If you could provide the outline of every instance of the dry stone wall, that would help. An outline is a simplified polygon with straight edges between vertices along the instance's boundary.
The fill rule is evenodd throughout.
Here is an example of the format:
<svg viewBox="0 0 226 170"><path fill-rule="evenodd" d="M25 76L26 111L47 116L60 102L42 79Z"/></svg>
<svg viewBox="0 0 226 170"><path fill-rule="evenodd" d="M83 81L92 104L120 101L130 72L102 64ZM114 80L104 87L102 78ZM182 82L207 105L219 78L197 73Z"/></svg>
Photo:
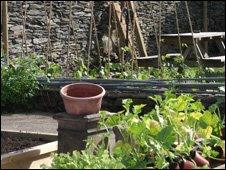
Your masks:
<svg viewBox="0 0 226 170"><path fill-rule="evenodd" d="M70 35L70 45L69 58L74 59L77 49L80 56L86 59L87 55L91 12L89 1L72 1L72 20L76 39L74 38L74 34L72 30L69 31L69 7L70 1L52 1L51 32L50 36L51 42L51 52L53 59L53 61L61 63L61 65L65 65L65 60L68 50L68 40ZM27 1L27 14L25 27L26 29L26 36L27 48L29 53L33 52L37 54L44 55L48 53L47 49L48 37L48 26L46 17L49 13L48 12L50 1L46 1L46 10L44 5L44 1ZM136 7L142 31L147 49L149 55L156 54L157 50L156 49L153 25L158 23L159 15L159 1L136 1ZM23 1L8 1L9 17L9 40L10 54L15 55L21 55L23 24L23 16L22 7L24 7ZM208 1L209 31L225 31L225 1ZM173 1L162 1L161 15L162 33L176 33L176 26ZM104 34L107 34L108 18L108 10L107 1L96 1L94 4L94 13L96 21L98 36L100 41ZM202 30L203 24L203 1L189 1L188 3L193 23L194 30ZM178 15L180 27L180 32L190 32L184 1L176 1L178 4ZM93 43L93 50L95 50L95 40L93 35L92 45ZM150 10L152 5L154 17L153 18ZM99 45L102 45L101 40Z"/></svg>

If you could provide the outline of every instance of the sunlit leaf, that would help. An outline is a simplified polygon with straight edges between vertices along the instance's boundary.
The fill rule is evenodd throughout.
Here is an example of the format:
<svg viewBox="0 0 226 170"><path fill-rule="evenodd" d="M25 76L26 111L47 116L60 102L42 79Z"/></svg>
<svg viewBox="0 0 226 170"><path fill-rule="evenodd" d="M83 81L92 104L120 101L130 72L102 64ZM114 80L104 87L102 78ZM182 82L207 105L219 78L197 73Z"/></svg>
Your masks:
<svg viewBox="0 0 226 170"><path fill-rule="evenodd" d="M195 119L198 120L202 117L202 113L198 112L194 112L190 113L190 116Z"/></svg>
<svg viewBox="0 0 226 170"><path fill-rule="evenodd" d="M133 108L133 113L135 114L139 114L140 112L141 114L142 108L146 106L145 104L141 104L139 105L134 105Z"/></svg>

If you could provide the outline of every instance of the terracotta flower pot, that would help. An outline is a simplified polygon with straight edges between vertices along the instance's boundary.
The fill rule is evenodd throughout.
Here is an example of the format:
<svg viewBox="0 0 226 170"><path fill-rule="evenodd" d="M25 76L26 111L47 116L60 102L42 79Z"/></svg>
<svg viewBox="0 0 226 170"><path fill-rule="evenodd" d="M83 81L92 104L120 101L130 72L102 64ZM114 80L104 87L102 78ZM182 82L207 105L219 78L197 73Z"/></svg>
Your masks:
<svg viewBox="0 0 226 170"><path fill-rule="evenodd" d="M181 169L194 169L195 168L195 164L192 162L188 160L184 159L183 160L183 161L180 165Z"/></svg>
<svg viewBox="0 0 226 170"><path fill-rule="evenodd" d="M70 84L63 87L60 91L64 104L66 112L69 114L80 115L85 115L98 113L100 110L102 102L102 99L105 94L105 89L99 85L94 84L90 83L73 83L75 84Z"/></svg>
<svg viewBox="0 0 226 170"><path fill-rule="evenodd" d="M209 161L202 156L195 150L194 150L192 151L191 152L191 158L195 161L198 166L202 166L206 165L209 166Z"/></svg>

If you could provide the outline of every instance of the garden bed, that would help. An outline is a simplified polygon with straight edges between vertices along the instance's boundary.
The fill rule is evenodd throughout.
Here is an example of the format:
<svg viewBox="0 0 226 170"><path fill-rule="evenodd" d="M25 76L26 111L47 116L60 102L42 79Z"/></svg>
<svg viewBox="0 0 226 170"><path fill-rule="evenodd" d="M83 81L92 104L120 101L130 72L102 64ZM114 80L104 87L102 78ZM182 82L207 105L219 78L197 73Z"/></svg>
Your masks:
<svg viewBox="0 0 226 170"><path fill-rule="evenodd" d="M5 154L6 153L15 151L23 149L32 147L43 144L53 141L57 139L57 135L52 134L36 133L31 133L15 131L9 131L3 130L5 131L1 131L1 154Z"/></svg>
<svg viewBox="0 0 226 170"><path fill-rule="evenodd" d="M28 148L39 145L46 143L45 141L38 140L34 140L30 138L26 139L25 139L18 137L7 137L1 136L1 154L4 154L10 152L16 151L22 149Z"/></svg>
<svg viewBox="0 0 226 170"><path fill-rule="evenodd" d="M56 141L57 137L56 135L48 134L27 133L23 132L21 133L14 131L2 131L1 134L1 167L4 169L27 169L40 168L40 165L44 163L45 164L50 165L52 158L51 159L51 154L57 151L57 146L58 142Z"/></svg>

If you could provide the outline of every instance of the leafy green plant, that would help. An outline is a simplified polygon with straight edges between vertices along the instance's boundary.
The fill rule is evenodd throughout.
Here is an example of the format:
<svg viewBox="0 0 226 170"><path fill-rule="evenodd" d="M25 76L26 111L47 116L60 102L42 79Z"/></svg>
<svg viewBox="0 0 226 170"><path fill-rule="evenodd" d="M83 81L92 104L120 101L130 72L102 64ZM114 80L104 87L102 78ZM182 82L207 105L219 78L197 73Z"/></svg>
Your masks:
<svg viewBox="0 0 226 170"><path fill-rule="evenodd" d="M211 110L206 110L200 101L195 101L192 96L188 94L184 94L177 96L169 91L165 93L164 98L158 95L151 97L149 97L157 103L154 110L142 116L140 114L144 105L138 105L132 106L132 99L123 100L123 106L125 110L118 113L110 114L111 116L106 119L107 112L100 112L103 117L101 125L118 128L124 139L117 142L113 152L116 158L122 156L122 161L128 168L138 168L142 167L144 168L149 164L157 168L166 168L169 164L168 159L171 160L179 156L189 157L190 152L195 145L198 145L200 149L204 151L203 155L216 156L215 151L208 152L207 146L222 146L222 140L218 137L222 124L219 116L213 112L213 106ZM197 134L202 140L201 143L195 139ZM132 159L132 163L128 163L130 159Z"/></svg>
<svg viewBox="0 0 226 170"><path fill-rule="evenodd" d="M34 96L39 88L39 85L37 79L36 81L36 77L38 74L42 74L42 72L39 67L38 64L38 60L34 60L35 55L32 55L22 59L18 58L17 58L12 61L11 60L9 65L5 64L1 65L1 107L4 108L8 108L13 109L19 106L27 106L27 102L28 102L30 98Z"/></svg>
<svg viewBox="0 0 226 170"><path fill-rule="evenodd" d="M87 169L91 168L96 169L116 168L143 169L149 166L160 169L168 168L170 163L171 162L180 156L187 158L194 146L198 145L202 152L202 155L213 158L219 155L209 146L219 146L224 147L224 143L218 136L217 130L221 123L219 116L215 114L218 106L215 104L206 109L199 100L195 101L191 95L187 94L176 95L170 91L166 91L164 96L156 95L149 98L156 102L155 108L149 112L143 115L142 111L145 106L144 104L134 105L132 99L126 99L122 101L124 110L117 113L113 113L105 111L100 111L100 127L117 128L122 136L121 140L117 141L111 153L107 150L105 145L97 146L92 142L88 141L86 149L80 152L74 150L73 154L55 154L54 157L51 168L60 169L83 169L83 168ZM199 139L202 139L201 142L195 139L195 135L199 135ZM216 129L216 131L212 130L210 129Z"/></svg>
<svg viewBox="0 0 226 170"><path fill-rule="evenodd" d="M114 158L114 157L110 155L109 150L105 149L104 145L96 146L92 143L88 142L88 143L85 150L79 151L75 151L71 154L67 153L68 154L54 154L53 157L53 161L50 167L42 165L43 168L60 169L121 169L126 167L121 163L121 162L120 158Z"/></svg>
<svg viewBox="0 0 226 170"><path fill-rule="evenodd" d="M123 46L125 47L121 47L121 50L124 52L130 52L132 50L127 46Z"/></svg>
<svg viewBox="0 0 226 170"><path fill-rule="evenodd" d="M50 63L48 66L47 70L46 71L46 76L50 77L51 78L60 77L62 74L62 70L60 65L55 63Z"/></svg>
<svg viewBox="0 0 226 170"><path fill-rule="evenodd" d="M76 78L80 79L85 76L88 76L88 70L84 63L83 59L79 58L79 59L75 61L75 62L77 66L76 70L73 72L73 76Z"/></svg>
<svg viewBox="0 0 226 170"><path fill-rule="evenodd" d="M109 63L107 62L103 63L103 65L99 67L90 68L88 73L88 70L85 65L83 60L79 59L76 63L77 66L75 71L74 72L74 77L79 79L83 77L92 78L97 78L120 79L131 79L146 80L152 78L166 79L183 78L194 78L201 77L212 76L212 73L220 75L224 74L224 71L221 69L212 68L208 68L207 67L205 71L199 71L201 70L197 67L190 67L185 64L184 63L184 57L181 55L176 56L172 58L166 55L167 56L162 56L163 62L161 68L155 68L151 67L145 68L140 67L136 70L132 67L131 60L130 56L129 59L124 61L124 63L115 63L111 62ZM125 53L129 53L130 49L126 46L121 48ZM171 61L172 59L171 63L168 61L169 57Z"/></svg>

